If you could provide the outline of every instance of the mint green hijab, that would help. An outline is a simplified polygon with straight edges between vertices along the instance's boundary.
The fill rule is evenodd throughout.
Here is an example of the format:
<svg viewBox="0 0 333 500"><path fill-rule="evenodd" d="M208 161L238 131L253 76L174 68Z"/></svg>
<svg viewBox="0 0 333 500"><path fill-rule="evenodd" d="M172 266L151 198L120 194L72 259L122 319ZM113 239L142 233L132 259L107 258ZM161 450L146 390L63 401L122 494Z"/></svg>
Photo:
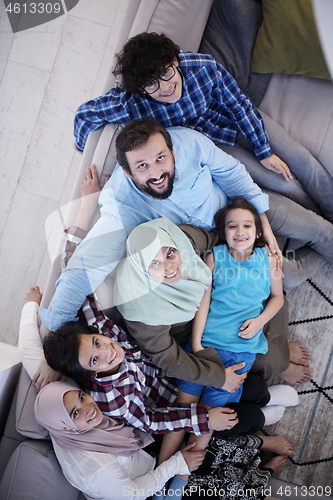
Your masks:
<svg viewBox="0 0 333 500"><path fill-rule="evenodd" d="M119 265L117 269L114 292L115 304L124 318L130 321L138 321L148 325L170 325L188 321L193 319L204 293L212 279L210 270L195 252L191 243L183 232L174 224L164 218L159 218L142 224L134 229L130 234L126 244L127 256ZM151 262L162 247L172 247L179 251L182 260L181 279L175 284L169 284L161 283L152 278L148 272L148 268Z"/></svg>

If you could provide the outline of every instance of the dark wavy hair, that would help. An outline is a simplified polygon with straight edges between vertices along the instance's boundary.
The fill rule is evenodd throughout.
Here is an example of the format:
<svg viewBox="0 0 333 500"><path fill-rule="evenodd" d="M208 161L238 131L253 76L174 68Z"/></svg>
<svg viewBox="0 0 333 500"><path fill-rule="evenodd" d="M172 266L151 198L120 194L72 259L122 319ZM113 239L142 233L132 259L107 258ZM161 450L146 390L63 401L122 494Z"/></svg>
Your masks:
<svg viewBox="0 0 333 500"><path fill-rule="evenodd" d="M178 46L171 41L168 37L162 34L144 32L128 40L124 46L121 52L117 54L117 63L112 73L117 77L121 75L122 79L123 89L133 94L137 94L141 92L138 87L143 87L150 81L158 76L164 69L168 65L176 58L180 63L179 54L180 50Z"/></svg>
<svg viewBox="0 0 333 500"><path fill-rule="evenodd" d="M51 331L48 335L44 337L43 346L45 358L49 366L56 371L58 371L67 376L79 380L85 380L92 379L95 375L95 371L84 369L81 365L78 358L80 343L80 337L82 334L89 335L99 333L97 328L82 322L71 321L63 324L57 331Z"/></svg>
<svg viewBox="0 0 333 500"><path fill-rule="evenodd" d="M130 151L142 145L146 144L151 136L158 133L162 134L168 148L172 153L173 147L171 136L164 126L154 119L148 119L146 120L134 120L125 125L121 130L116 139L116 150L117 160L124 170L130 174L131 172L126 156L126 152Z"/></svg>
<svg viewBox="0 0 333 500"><path fill-rule="evenodd" d="M214 217L214 222L218 232L219 237L222 243L226 243L225 226L226 217L229 212L233 209L242 209L247 210L254 216L254 220L255 224L257 237L254 243L254 247L263 247L266 243L263 237L263 231L260 217L256 209L245 198L241 197L237 197L237 198L233 200L231 204L227 205L216 213Z"/></svg>

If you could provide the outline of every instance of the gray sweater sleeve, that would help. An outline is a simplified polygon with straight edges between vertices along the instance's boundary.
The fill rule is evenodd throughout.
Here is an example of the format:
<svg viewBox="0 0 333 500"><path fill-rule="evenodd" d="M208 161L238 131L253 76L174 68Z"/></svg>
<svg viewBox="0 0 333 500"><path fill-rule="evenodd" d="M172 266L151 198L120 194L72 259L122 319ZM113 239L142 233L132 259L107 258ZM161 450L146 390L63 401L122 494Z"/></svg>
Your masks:
<svg viewBox="0 0 333 500"><path fill-rule="evenodd" d="M218 388L222 387L225 381L225 372L224 367L214 348L210 347L193 354L185 352L176 341L184 340L179 338L176 340L170 333L171 327L167 325L155 326L146 325L140 322L126 321L127 331L133 336L141 350L152 359L155 364L164 370L167 376ZM180 332L182 328L177 328Z"/></svg>

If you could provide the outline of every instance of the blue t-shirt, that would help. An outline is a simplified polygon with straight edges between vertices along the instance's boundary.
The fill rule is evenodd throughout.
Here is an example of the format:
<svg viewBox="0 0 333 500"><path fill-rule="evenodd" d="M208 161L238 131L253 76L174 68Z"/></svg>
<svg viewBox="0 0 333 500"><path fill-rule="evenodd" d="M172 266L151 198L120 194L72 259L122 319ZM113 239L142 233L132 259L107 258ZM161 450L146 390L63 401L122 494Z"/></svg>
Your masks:
<svg viewBox="0 0 333 500"><path fill-rule="evenodd" d="M262 329L252 339L243 339L238 336L241 326L246 320L259 316L265 308L266 301L270 294L270 280L268 255L265 247L261 248L254 248L253 253L249 259L244 261L236 261L228 251L227 244L214 247L215 266L213 274L213 281L210 307L202 339L202 347L214 346L214 348L237 352L267 353L268 348L267 341Z"/></svg>

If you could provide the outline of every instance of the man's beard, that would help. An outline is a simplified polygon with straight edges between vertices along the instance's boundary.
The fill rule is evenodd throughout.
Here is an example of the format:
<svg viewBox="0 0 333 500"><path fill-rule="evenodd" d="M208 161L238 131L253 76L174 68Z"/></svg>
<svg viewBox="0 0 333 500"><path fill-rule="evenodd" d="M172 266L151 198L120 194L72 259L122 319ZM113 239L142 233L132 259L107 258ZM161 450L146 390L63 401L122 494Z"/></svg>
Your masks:
<svg viewBox="0 0 333 500"><path fill-rule="evenodd" d="M134 181L133 177L132 179L135 184L139 190L149 195L155 199L160 199L160 200L168 198L171 194L173 190L173 186L175 175L175 170L172 174L168 173L166 173L162 174L161 178L166 178L167 180L167 186L166 190L160 193L155 189L151 186L150 182L157 180L155 179L150 179L144 184L138 184Z"/></svg>

